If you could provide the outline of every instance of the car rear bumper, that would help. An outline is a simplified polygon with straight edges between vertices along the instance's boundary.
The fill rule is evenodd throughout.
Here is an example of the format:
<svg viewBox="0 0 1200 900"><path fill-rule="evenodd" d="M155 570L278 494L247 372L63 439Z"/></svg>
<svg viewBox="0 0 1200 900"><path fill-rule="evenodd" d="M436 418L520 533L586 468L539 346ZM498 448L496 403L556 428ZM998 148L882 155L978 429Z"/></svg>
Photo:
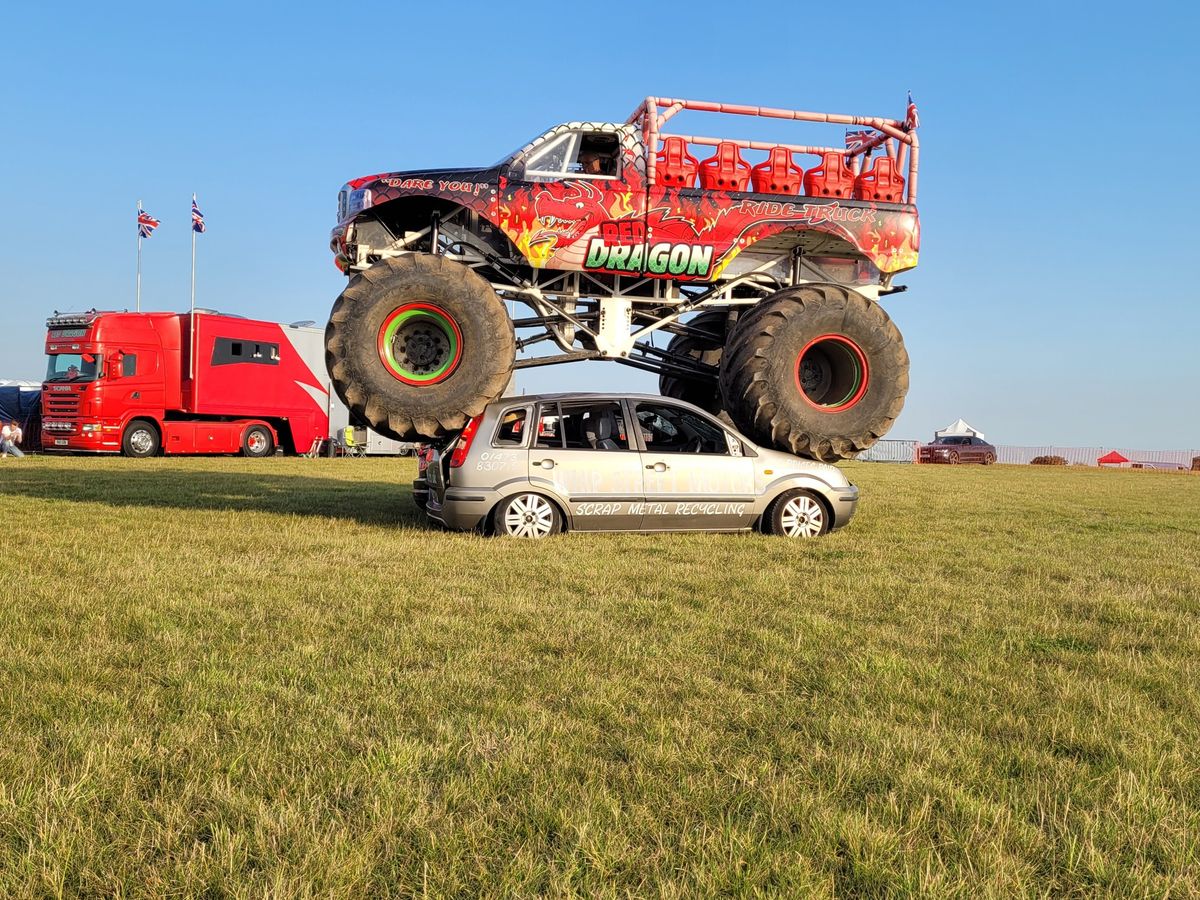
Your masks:
<svg viewBox="0 0 1200 900"><path fill-rule="evenodd" d="M498 492L473 489L448 488L440 498L436 490L430 490L426 509L427 515L434 521L450 529L466 531L473 530L479 527L500 498Z"/></svg>
<svg viewBox="0 0 1200 900"><path fill-rule="evenodd" d="M833 522L830 530L839 529L846 526L854 516L857 509L860 494L859 489L855 484L842 488L830 488L829 497L833 510Z"/></svg>

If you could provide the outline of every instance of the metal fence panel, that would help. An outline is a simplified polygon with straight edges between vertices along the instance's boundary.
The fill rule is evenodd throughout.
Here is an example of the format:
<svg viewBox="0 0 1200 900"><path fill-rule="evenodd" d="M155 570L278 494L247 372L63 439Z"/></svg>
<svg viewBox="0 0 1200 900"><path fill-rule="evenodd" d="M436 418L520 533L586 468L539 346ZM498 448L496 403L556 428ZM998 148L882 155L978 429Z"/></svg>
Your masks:
<svg viewBox="0 0 1200 900"><path fill-rule="evenodd" d="M997 462L1003 464L1031 464L1034 459L1059 457L1074 466L1098 466L1098 459L1114 449L1130 461L1119 468L1157 468L1167 471L1200 470L1200 450L1152 450L1106 447L1072 447L996 445ZM921 442L902 440L882 440L858 456L859 460L873 462L914 462L917 448Z"/></svg>

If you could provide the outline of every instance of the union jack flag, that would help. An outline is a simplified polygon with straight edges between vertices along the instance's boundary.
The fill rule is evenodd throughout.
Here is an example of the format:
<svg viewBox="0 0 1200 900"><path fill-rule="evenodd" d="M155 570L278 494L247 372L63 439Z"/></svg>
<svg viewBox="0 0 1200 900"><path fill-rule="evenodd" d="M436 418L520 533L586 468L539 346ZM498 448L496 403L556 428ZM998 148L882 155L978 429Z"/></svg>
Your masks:
<svg viewBox="0 0 1200 900"><path fill-rule="evenodd" d="M847 130L845 133L845 145L848 150L855 150L867 143L876 133L869 130L855 131Z"/></svg>
<svg viewBox="0 0 1200 900"><path fill-rule="evenodd" d="M911 90L908 93L908 102L904 127L906 131L912 131L919 127L919 117L917 107L912 97Z"/></svg>
<svg viewBox="0 0 1200 900"><path fill-rule="evenodd" d="M206 229L203 215L199 209L197 204L195 195L193 195L191 211L192 225L192 231L199 233L204 233Z"/></svg>
<svg viewBox="0 0 1200 900"><path fill-rule="evenodd" d="M155 229L160 225L160 221L146 212L139 209L137 219L139 236L142 238L149 238Z"/></svg>

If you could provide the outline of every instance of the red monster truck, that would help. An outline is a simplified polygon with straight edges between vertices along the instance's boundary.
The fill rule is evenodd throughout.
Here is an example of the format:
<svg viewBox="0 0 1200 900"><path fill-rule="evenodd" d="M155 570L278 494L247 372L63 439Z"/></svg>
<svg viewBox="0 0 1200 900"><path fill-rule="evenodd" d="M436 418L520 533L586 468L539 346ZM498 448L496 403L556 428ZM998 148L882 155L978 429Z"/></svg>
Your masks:
<svg viewBox="0 0 1200 900"><path fill-rule="evenodd" d="M327 364L338 395L376 430L409 441L459 430L505 389L514 368L605 358L659 374L661 392L727 415L740 430L766 445L827 461L855 455L887 432L901 409L908 384L908 359L900 334L878 301L896 290L894 276L916 266L918 251L916 110L910 103L905 121L648 97L624 124L573 123L557 126L490 168L398 172L357 178L343 187L331 247L350 281L332 309L326 332ZM856 127L843 146L798 145L662 134L664 123L684 109ZM517 356L518 352L547 340L557 345L558 353ZM512 319L504 301L520 303L529 313ZM698 147L716 148L710 159L692 156ZM656 330L671 335L663 347L653 341ZM802 169L795 155L813 155Z"/></svg>

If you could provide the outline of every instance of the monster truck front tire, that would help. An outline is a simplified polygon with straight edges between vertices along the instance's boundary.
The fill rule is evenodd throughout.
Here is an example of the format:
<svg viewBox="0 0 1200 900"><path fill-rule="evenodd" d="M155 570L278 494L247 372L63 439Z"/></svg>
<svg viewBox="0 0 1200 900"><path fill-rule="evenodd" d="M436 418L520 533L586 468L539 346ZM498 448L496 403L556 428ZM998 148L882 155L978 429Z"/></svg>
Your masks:
<svg viewBox="0 0 1200 900"><path fill-rule="evenodd" d="M833 284L808 284L781 290L744 314L731 335L722 361L720 383L725 406L735 425L753 439L796 454L827 462L850 457L873 445L891 427L902 408L908 385L908 357L899 331L881 306L852 290Z"/></svg>
<svg viewBox="0 0 1200 900"><path fill-rule="evenodd" d="M713 367L715 377L723 352L729 314L728 308L718 308L702 312L687 323L692 328L707 331L712 336L705 336L693 333L672 336L667 346L669 354L687 356L703 364ZM680 375L661 374L659 378L659 392L664 396L688 402L718 416L723 410L718 378L706 379Z"/></svg>
<svg viewBox="0 0 1200 900"><path fill-rule="evenodd" d="M459 428L502 393L510 377L515 353L514 329L501 300L479 275L458 263L439 256L412 254L382 262L355 276L333 306L325 335L326 361L335 390L344 403L380 433L401 441L436 437Z"/></svg>

